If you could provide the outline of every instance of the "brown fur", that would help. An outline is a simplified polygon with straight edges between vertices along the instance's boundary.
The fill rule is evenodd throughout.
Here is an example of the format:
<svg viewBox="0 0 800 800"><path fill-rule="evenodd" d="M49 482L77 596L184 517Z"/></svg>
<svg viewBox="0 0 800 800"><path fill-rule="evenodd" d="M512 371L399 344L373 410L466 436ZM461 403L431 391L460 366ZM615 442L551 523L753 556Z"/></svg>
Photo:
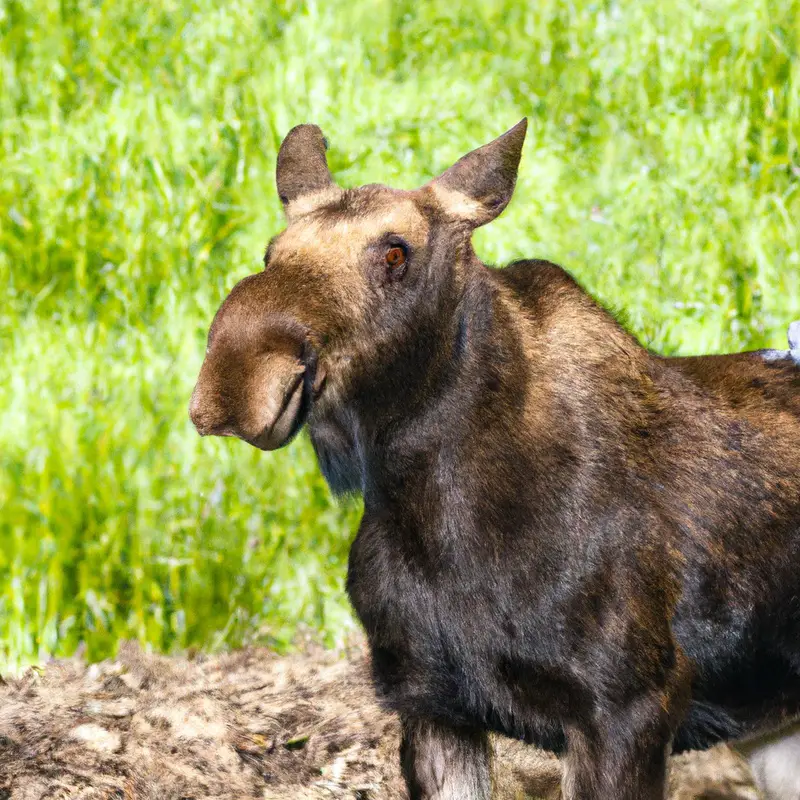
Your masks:
<svg viewBox="0 0 800 800"><path fill-rule="evenodd" d="M630 800L664 797L668 751L709 745L784 723L800 714L800 370L789 351L667 360L645 350L559 266L529 260L491 271L477 259L470 242L471 230L494 219L511 199L525 131L524 123L467 156L424 188L408 193L377 186L341 191L331 183L319 129L305 125L289 134L278 158L278 183L290 225L268 248L264 273L244 280L222 305L209 334L209 349L190 409L200 433L233 433L266 450L283 445L307 421L321 467L333 490L362 492L366 511L350 557L348 592L370 640L377 693L404 721L403 764L412 798L488 798L485 732L495 731L565 753L565 797ZM386 258L399 247L405 256L398 269Z"/></svg>

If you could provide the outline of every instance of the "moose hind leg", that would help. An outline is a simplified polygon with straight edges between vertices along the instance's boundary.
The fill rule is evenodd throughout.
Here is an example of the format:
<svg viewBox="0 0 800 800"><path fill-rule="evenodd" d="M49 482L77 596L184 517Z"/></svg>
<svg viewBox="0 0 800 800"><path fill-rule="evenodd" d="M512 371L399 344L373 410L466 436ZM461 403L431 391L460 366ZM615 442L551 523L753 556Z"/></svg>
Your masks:
<svg viewBox="0 0 800 800"><path fill-rule="evenodd" d="M642 747L633 748L625 755L621 752L614 752L585 741L577 746L574 734L571 739L562 782L562 794L565 800L663 800L666 796L666 769L668 745L659 743L648 748Z"/></svg>
<svg viewBox="0 0 800 800"><path fill-rule="evenodd" d="M457 729L421 719L403 721L403 731L401 747L401 765L411 800L489 800L491 796L490 755L487 735L479 731Z"/></svg>
<svg viewBox="0 0 800 800"><path fill-rule="evenodd" d="M568 742L562 786L563 800L664 800L666 793L667 764L672 735L670 721L655 696L632 704L627 708L594 720L586 727L568 728Z"/></svg>
<svg viewBox="0 0 800 800"><path fill-rule="evenodd" d="M800 800L800 722L790 726L754 739L735 743L734 747L743 755L748 762L756 784L766 800Z"/></svg>

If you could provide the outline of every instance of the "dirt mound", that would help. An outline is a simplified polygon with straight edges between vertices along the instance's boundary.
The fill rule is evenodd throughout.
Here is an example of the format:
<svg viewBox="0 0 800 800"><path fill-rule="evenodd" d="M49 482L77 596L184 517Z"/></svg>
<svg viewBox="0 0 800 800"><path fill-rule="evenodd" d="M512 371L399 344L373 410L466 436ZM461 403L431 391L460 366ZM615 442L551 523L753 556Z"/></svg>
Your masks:
<svg viewBox="0 0 800 800"><path fill-rule="evenodd" d="M398 724L375 704L366 674L366 659L360 646L338 654L311 648L302 655L280 658L263 649L249 649L225 655L187 659L148 655L129 645L122 648L116 660L88 666L77 660L57 662L0 685L0 800L80 799L183 800L190 798L260 798L387 800L404 797L397 766ZM757 798L742 764L726 748L674 758L671 776L672 798ZM557 759L518 743L498 739L495 743L498 797L507 798L557 798L560 769Z"/></svg>

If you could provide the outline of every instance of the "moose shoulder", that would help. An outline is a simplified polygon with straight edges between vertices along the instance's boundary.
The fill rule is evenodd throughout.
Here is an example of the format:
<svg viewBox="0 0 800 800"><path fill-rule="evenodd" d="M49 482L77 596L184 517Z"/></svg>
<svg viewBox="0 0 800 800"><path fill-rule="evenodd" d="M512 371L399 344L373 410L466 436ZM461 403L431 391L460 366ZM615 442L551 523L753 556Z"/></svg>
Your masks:
<svg viewBox="0 0 800 800"><path fill-rule="evenodd" d="M306 124L289 132L278 157L277 184L289 225L268 247L264 271L237 284L217 313L189 412L200 434L235 435L265 450L284 445L306 422L322 470L334 490L362 492L365 512L349 558L348 593L369 637L376 691L403 719L402 764L412 798L484 800L492 795L486 734L492 730L564 753L564 795L574 800L664 798L667 753L770 733L785 753L787 737L771 733L800 719L800 378L796 349L669 360L648 352L557 265L525 260L496 271L481 264L470 245L473 229L494 219L511 199L525 133L525 121L469 155L420 190L400 191L377 185L343 191L332 182L320 129ZM782 800L800 793L800 764L786 793L771 795ZM770 741L752 749L761 758L777 751Z"/></svg>

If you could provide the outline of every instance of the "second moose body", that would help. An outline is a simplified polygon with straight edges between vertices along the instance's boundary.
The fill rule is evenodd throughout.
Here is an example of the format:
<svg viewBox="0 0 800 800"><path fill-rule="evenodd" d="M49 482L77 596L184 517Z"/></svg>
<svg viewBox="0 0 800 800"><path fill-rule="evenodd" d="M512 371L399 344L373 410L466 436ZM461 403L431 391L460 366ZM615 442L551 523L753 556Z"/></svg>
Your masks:
<svg viewBox="0 0 800 800"><path fill-rule="evenodd" d="M564 795L572 800L662 800L668 752L774 731L800 718L800 369L789 351L666 360L646 350L560 268L544 261L522 261L498 271L484 267L471 248L471 231L499 215L511 198L525 132L524 122L417 191L399 191L376 185L343 191L332 183L320 129L302 125L287 135L278 158L278 188L290 224L268 247L264 271L237 284L217 314L190 409L202 434L236 435L265 450L284 445L306 421L321 468L334 491L363 493L365 514L350 554L348 593L369 637L376 691L403 720L402 765L412 799L486 800L491 794L487 733L493 730L564 754Z"/></svg>

